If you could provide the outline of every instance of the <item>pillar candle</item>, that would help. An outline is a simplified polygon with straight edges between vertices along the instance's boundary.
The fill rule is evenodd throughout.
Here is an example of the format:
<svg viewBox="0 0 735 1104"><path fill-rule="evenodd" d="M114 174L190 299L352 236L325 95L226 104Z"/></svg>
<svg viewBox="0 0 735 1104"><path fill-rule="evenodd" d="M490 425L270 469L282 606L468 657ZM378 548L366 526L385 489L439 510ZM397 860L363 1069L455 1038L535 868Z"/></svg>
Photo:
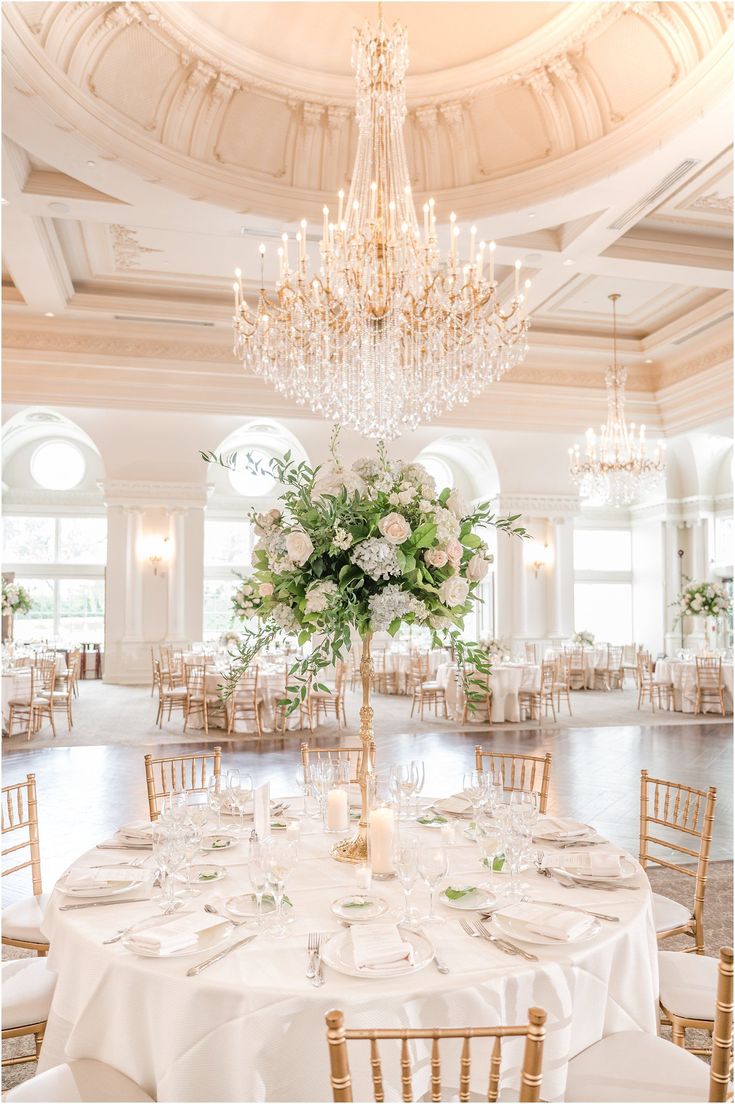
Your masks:
<svg viewBox="0 0 735 1104"><path fill-rule="evenodd" d="M393 845L394 819L392 810L388 808L377 808L370 813L370 848L372 871L377 875L393 873L392 853Z"/></svg>
<svg viewBox="0 0 735 1104"><path fill-rule="evenodd" d="M356 869L356 886L358 891L362 893L369 893L371 888L372 874L371 866L367 864L361 864Z"/></svg>
<svg viewBox="0 0 735 1104"><path fill-rule="evenodd" d="M327 829L330 831L346 831L349 825L349 807L348 796L345 790L336 788L329 791L327 797Z"/></svg>
<svg viewBox="0 0 735 1104"><path fill-rule="evenodd" d="M300 835L300 822L296 820L292 820L287 823L286 832L286 838L290 841L298 842Z"/></svg>

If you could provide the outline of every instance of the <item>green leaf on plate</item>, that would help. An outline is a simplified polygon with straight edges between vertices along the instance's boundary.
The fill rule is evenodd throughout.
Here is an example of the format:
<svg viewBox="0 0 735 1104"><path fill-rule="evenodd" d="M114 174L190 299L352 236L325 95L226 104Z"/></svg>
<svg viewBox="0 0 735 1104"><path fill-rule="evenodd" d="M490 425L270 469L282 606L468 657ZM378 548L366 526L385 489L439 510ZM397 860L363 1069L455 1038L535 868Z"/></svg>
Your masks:
<svg viewBox="0 0 735 1104"><path fill-rule="evenodd" d="M417 822L425 825L438 823L443 824L448 823L448 819L439 815L433 816L424 816L417 818Z"/></svg>
<svg viewBox="0 0 735 1104"><path fill-rule="evenodd" d="M477 887L473 886L461 888L448 887L445 891L445 896L450 900L458 900L475 891Z"/></svg>

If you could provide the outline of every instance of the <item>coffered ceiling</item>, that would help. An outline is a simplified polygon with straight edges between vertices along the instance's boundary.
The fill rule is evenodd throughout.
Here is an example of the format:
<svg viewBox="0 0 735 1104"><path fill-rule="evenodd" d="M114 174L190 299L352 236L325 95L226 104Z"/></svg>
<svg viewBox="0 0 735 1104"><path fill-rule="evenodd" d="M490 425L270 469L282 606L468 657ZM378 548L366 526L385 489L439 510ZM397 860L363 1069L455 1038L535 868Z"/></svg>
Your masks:
<svg viewBox="0 0 735 1104"><path fill-rule="evenodd" d="M259 286L258 243L266 242L265 281L273 280L279 235L309 218L309 249L317 256L321 208L348 181L355 149L349 36L354 23L375 17L374 5L355 3L5 3L3 14L3 288L5 328L5 393L7 400L137 405L297 413L232 361L230 332L232 270L240 265L249 292ZM445 237L450 209L457 210L466 249L471 221L481 237L498 241L497 274L507 291L517 256L531 279L532 347L528 359L458 421L513 425L519 417L564 429L583 405L600 421L603 371L610 352L610 292L618 291L620 344L638 419L673 431L729 413L732 306L731 7L723 3L497 3L385 3L384 17L407 25L411 58L406 136L417 202L433 193Z"/></svg>

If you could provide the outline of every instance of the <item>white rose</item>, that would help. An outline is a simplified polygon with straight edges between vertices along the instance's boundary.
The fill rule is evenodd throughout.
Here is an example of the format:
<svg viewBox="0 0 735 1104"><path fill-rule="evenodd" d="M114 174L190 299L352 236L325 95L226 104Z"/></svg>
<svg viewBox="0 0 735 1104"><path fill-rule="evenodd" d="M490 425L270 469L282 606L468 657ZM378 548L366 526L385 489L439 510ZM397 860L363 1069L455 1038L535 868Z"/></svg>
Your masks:
<svg viewBox="0 0 735 1104"><path fill-rule="evenodd" d="M262 597L269 597L273 594L274 590L274 585L268 582L260 583L259 590L259 595Z"/></svg>
<svg viewBox="0 0 735 1104"><path fill-rule="evenodd" d="M447 607L452 608L462 605L466 600L469 590L469 585L466 580L458 576L452 576L442 582L439 588L439 597L441 602Z"/></svg>
<svg viewBox="0 0 735 1104"><path fill-rule="evenodd" d="M309 558L314 550L314 547L310 538L303 530L297 529L289 533L286 538L286 551L289 559L297 566L302 566Z"/></svg>
<svg viewBox="0 0 735 1104"><path fill-rule="evenodd" d="M447 554L444 550L436 548L438 549L428 549L424 554L424 559L428 565L437 568L442 568L447 564L448 560Z"/></svg>
<svg viewBox="0 0 735 1104"><path fill-rule="evenodd" d="M405 542L411 536L411 530L410 526L404 517L398 513L392 512L381 519L378 525L379 530L383 536L390 544L399 545Z"/></svg>
<svg viewBox="0 0 735 1104"><path fill-rule="evenodd" d="M485 578L489 569L489 563L482 554L478 552L472 556L467 565L466 572L468 580L472 582L479 582Z"/></svg>
<svg viewBox="0 0 735 1104"><path fill-rule="evenodd" d="M411 502L414 497L414 491L410 488L399 491L398 498L401 505L407 505Z"/></svg>
<svg viewBox="0 0 735 1104"><path fill-rule="evenodd" d="M462 545L455 538L451 538L447 543L445 548L449 562L455 567L458 567L461 562L463 551Z"/></svg>
<svg viewBox="0 0 735 1104"><path fill-rule="evenodd" d="M401 502L399 494L394 492L388 496L388 500L389 504L395 506L400 506Z"/></svg>
<svg viewBox="0 0 735 1104"><path fill-rule="evenodd" d="M419 500L419 509L424 513L428 513L432 511L435 505L427 499L423 498Z"/></svg>
<svg viewBox="0 0 735 1104"><path fill-rule="evenodd" d="M446 508L450 510L458 519L464 517L468 512L467 505L461 492L455 488L448 497L446 501Z"/></svg>

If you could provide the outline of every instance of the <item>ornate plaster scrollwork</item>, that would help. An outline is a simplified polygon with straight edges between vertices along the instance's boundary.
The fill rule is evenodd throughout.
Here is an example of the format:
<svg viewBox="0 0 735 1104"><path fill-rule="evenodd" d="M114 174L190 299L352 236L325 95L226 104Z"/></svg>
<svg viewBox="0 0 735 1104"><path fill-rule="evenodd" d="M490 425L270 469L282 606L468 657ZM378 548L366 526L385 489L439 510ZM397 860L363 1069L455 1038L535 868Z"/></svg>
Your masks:
<svg viewBox="0 0 735 1104"><path fill-rule="evenodd" d="M145 254L162 252L162 250L145 246L139 242L137 231L119 224L112 224L110 230L114 260L117 268L122 269L135 267L139 264L141 257Z"/></svg>
<svg viewBox="0 0 735 1104"><path fill-rule="evenodd" d="M565 103L559 97L547 67L542 67L535 70L523 81L535 94L544 120L552 153L556 155L572 151L576 145L573 126Z"/></svg>
<svg viewBox="0 0 735 1104"><path fill-rule="evenodd" d="M424 166L424 179L435 181L439 179L441 170L438 139L438 112L436 106L429 105L416 109L415 115L422 141Z"/></svg>
<svg viewBox="0 0 735 1104"><path fill-rule="evenodd" d="M471 182L471 164L469 135L466 123L464 103L458 102L442 104L441 113L449 134L452 154L453 182L454 186L459 186Z"/></svg>

